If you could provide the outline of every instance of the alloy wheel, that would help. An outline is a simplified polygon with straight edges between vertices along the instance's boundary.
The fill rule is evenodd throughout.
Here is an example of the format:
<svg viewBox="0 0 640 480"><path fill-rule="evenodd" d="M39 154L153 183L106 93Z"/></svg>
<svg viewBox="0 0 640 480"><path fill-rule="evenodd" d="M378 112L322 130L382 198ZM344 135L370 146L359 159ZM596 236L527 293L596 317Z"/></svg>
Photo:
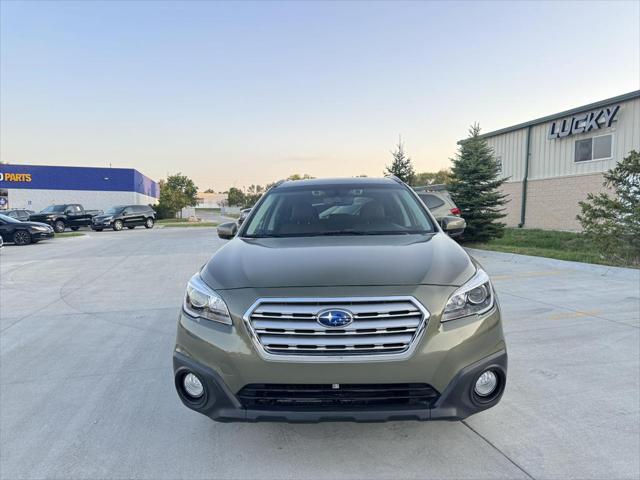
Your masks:
<svg viewBox="0 0 640 480"><path fill-rule="evenodd" d="M17 245L26 245L30 243L31 242L31 238L30 234L26 231L22 230L20 230L14 233L14 243Z"/></svg>

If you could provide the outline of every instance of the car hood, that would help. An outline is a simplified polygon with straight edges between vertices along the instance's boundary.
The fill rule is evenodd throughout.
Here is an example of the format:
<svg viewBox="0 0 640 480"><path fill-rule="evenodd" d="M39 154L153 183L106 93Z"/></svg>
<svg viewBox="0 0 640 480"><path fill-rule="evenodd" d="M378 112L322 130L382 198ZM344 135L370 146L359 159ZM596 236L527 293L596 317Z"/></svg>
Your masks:
<svg viewBox="0 0 640 480"><path fill-rule="evenodd" d="M31 214L28 219L32 221L45 220L50 217L54 217L58 215L60 215L60 213L37 213L35 214Z"/></svg>
<svg viewBox="0 0 640 480"><path fill-rule="evenodd" d="M202 278L212 289L342 286L416 285L421 284L460 286L475 273L475 266L465 251L444 233L424 235L272 238L255 239L235 238L217 251L201 271Z"/></svg>
<svg viewBox="0 0 640 480"><path fill-rule="evenodd" d="M20 222L21 227L22 226L31 227L46 227L47 229L51 229L51 228L48 224L39 222L31 221L24 221Z"/></svg>
<svg viewBox="0 0 640 480"><path fill-rule="evenodd" d="M97 221L101 221L106 219L110 219L119 215L115 214L111 215L112 214L106 215L108 214L101 214L93 216L95 217L92 218Z"/></svg>

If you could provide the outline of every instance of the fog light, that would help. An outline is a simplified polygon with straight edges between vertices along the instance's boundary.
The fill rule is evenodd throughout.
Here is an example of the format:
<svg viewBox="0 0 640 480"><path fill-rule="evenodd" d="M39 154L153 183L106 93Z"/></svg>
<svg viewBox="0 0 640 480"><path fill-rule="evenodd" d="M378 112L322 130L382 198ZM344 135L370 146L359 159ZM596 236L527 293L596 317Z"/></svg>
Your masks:
<svg viewBox="0 0 640 480"><path fill-rule="evenodd" d="M496 374L492 370L487 370L480 376L476 382L474 389L476 393L480 396L485 397L491 395L495 390L498 384L498 379Z"/></svg>
<svg viewBox="0 0 640 480"><path fill-rule="evenodd" d="M204 393L204 388L199 378L195 374L189 373L184 376L183 383L186 393L193 398L197 398L201 397Z"/></svg>

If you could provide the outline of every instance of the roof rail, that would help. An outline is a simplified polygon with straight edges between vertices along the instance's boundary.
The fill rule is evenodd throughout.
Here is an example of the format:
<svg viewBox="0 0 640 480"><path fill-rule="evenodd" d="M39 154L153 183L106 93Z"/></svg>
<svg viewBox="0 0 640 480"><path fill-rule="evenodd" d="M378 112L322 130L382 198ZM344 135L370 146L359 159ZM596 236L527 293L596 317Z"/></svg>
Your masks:
<svg viewBox="0 0 640 480"><path fill-rule="evenodd" d="M405 184L404 183L401 179L396 176L391 174L384 175L386 176L384 177L389 178L401 184Z"/></svg>
<svg viewBox="0 0 640 480"><path fill-rule="evenodd" d="M445 184L431 184L433 185L417 186L412 188L416 191L444 191L448 190L448 186Z"/></svg>
<svg viewBox="0 0 640 480"><path fill-rule="evenodd" d="M275 188L279 186L288 180L286 179L282 179L277 181L270 186L268 190Z"/></svg>

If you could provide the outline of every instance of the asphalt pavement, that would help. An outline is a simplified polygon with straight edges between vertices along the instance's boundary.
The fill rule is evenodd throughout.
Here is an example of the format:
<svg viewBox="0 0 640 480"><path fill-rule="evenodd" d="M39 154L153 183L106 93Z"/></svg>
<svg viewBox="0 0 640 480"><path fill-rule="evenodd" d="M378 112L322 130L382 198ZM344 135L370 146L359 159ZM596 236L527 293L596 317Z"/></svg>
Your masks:
<svg viewBox="0 0 640 480"><path fill-rule="evenodd" d="M304 425L286 424L219 424L184 407L174 391L171 358L178 312L186 281L222 243L211 228L166 228L162 229L91 233L82 237L57 239L25 247L6 246L0 256L0 479L34 478L143 478L154 479L247 478L272 479L293 478L476 478L640 478L640 271L599 268L510 255L473 252L492 276L501 302L509 355L509 374L506 392L499 406L460 422L397 422L381 424L332 423Z"/></svg>

